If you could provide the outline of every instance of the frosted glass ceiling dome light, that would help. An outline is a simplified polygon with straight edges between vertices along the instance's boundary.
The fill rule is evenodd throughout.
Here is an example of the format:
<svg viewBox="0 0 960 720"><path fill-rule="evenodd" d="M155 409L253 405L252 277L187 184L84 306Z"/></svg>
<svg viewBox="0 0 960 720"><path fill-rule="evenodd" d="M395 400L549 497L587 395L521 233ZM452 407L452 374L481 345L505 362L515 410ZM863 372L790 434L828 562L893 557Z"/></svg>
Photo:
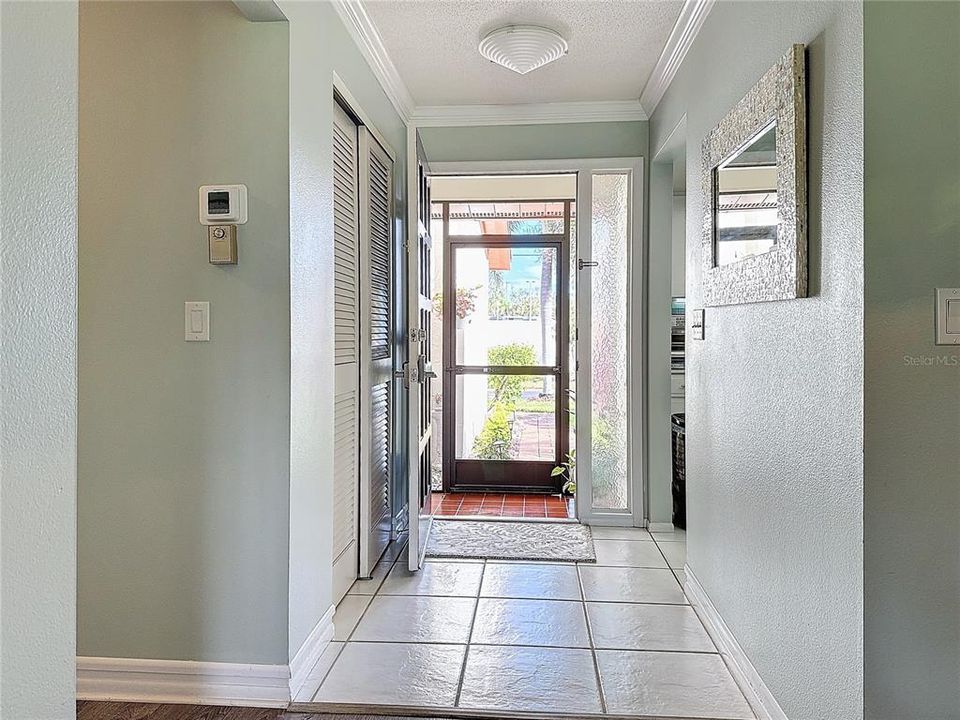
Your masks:
<svg viewBox="0 0 960 720"><path fill-rule="evenodd" d="M493 31L480 40L479 49L481 55L494 62L522 75L558 59L568 52L568 43L559 33L545 27L524 25L506 26Z"/></svg>

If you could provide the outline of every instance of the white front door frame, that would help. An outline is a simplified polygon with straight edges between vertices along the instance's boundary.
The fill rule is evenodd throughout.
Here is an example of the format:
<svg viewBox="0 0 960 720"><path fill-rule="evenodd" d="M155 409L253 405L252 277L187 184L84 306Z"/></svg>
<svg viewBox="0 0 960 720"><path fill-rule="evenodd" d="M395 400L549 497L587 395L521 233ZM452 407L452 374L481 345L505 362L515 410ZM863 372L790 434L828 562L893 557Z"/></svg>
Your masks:
<svg viewBox="0 0 960 720"><path fill-rule="evenodd" d="M589 193L584 192L592 173L629 171L632 177L633 200L631 216L631 252L629 320L628 341L631 358L639 358L639 362L631 362L629 367L630 389L629 405L631 446L628 460L632 508L629 513L600 513L582 505L584 493L578 492L578 520L589 524L645 527L647 520L646 426L648 422L644 389L644 378L647 372L646 335L646 312L647 238L644 196L645 188L645 159L641 157L614 157L535 160L431 162L432 176L495 175L561 173L578 173L577 219L590 218ZM578 251L589 228L588 223L577 222ZM578 258L571 256L571 262L576 262Z"/></svg>

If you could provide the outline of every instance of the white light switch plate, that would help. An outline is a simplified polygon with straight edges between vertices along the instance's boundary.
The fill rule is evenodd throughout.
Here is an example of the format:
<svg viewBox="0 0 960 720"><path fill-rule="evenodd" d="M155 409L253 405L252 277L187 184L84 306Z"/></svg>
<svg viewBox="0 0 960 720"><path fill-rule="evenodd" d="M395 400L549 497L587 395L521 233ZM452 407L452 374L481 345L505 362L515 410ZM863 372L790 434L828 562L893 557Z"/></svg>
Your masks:
<svg viewBox="0 0 960 720"><path fill-rule="evenodd" d="M936 288L936 345L960 345L960 288Z"/></svg>
<svg viewBox="0 0 960 720"><path fill-rule="evenodd" d="M209 334L210 306L209 302L186 301L184 306L185 320L185 340L190 342L209 341L210 337Z"/></svg>
<svg viewBox="0 0 960 720"><path fill-rule="evenodd" d="M690 323L691 337L694 340L704 340L704 317L705 313L704 309L696 309L691 312L691 319Z"/></svg>

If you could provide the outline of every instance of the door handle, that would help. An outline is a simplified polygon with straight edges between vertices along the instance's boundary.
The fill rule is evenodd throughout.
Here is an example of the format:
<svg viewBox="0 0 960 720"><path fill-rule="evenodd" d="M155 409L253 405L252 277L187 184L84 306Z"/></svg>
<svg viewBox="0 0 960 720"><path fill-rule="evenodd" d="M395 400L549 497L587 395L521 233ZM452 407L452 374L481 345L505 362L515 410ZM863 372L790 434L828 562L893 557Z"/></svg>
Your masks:
<svg viewBox="0 0 960 720"><path fill-rule="evenodd" d="M578 259L578 270L582 270L588 267L598 267L600 262L592 261L586 261L582 259Z"/></svg>
<svg viewBox="0 0 960 720"><path fill-rule="evenodd" d="M422 383L423 379L431 378L432 379L437 377L437 373L433 371L433 367L432 362L429 362L424 355L419 355L417 363L417 369Z"/></svg>

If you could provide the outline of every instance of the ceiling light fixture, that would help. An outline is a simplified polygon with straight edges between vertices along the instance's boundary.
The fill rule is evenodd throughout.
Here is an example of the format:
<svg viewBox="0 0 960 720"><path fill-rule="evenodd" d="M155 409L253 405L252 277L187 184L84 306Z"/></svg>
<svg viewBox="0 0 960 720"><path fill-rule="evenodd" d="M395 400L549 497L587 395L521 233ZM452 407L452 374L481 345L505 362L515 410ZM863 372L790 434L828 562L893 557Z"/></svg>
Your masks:
<svg viewBox="0 0 960 720"><path fill-rule="evenodd" d="M567 53L568 45L565 39L555 31L544 27L528 25L516 25L505 27L492 31L480 41L479 50L484 57L515 72L523 75L558 59Z"/></svg>

